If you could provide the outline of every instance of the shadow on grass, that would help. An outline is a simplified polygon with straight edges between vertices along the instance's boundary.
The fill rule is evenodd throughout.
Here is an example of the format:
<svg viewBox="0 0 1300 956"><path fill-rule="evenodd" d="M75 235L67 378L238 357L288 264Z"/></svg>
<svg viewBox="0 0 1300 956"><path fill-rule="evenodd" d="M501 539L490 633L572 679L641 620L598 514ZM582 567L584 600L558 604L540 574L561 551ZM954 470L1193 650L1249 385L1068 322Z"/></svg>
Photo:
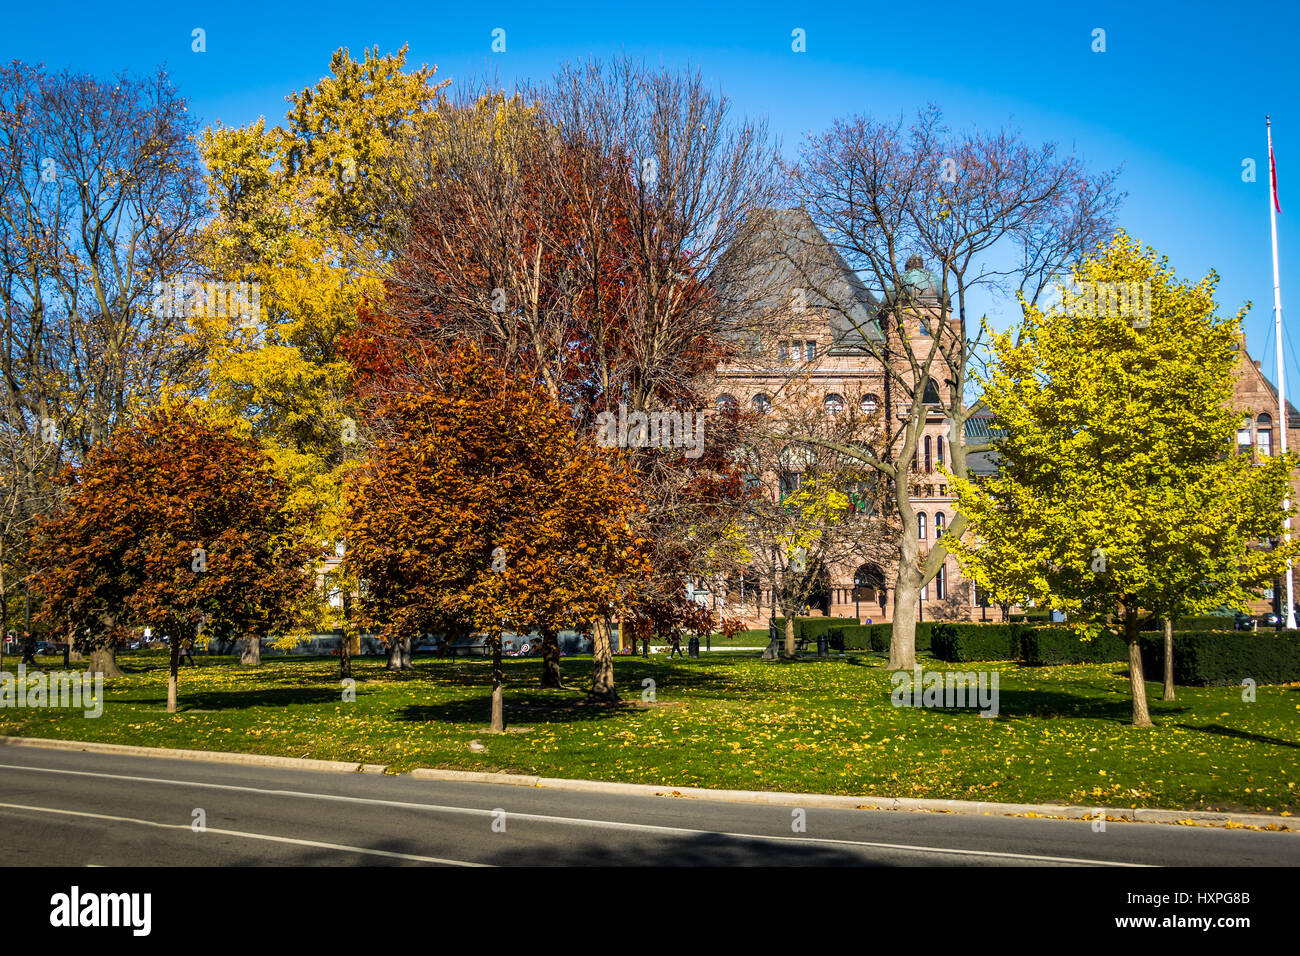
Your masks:
<svg viewBox="0 0 1300 956"><path fill-rule="evenodd" d="M213 691L196 688L186 688L182 681L178 696L178 710L182 713L186 711L216 711L264 707L280 708L297 705L315 705L337 703L341 700L340 690L328 688L260 688L245 690ZM131 702L146 705L156 705L160 708L166 707L166 694L159 695L135 696L129 698ZM124 701L128 698L115 699Z"/></svg>
<svg viewBox="0 0 1300 956"><path fill-rule="evenodd" d="M1251 733L1215 724L1197 726L1186 723L1181 723L1176 726L1191 730L1249 741L1253 743L1262 743L1281 747L1300 748L1300 743L1280 738Z"/></svg>
<svg viewBox="0 0 1300 956"><path fill-rule="evenodd" d="M587 702L585 694L577 692L565 697L516 691L512 693L507 687L504 703L506 725L525 723L572 723L597 721L648 709L626 699L620 704L603 704ZM482 696L436 703L406 706L395 712L395 719L416 722L434 722L481 725L487 723L491 709L491 693Z"/></svg>

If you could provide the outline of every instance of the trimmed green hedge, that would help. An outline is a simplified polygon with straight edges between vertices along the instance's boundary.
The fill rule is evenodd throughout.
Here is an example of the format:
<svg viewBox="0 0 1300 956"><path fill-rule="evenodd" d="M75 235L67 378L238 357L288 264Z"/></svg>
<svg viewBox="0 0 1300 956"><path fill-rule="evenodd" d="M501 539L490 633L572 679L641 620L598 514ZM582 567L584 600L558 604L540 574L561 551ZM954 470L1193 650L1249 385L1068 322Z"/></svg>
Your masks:
<svg viewBox="0 0 1300 956"><path fill-rule="evenodd" d="M807 640L814 643L818 636L834 629L858 625L858 619L850 617L809 617L807 618L796 618L796 636Z"/></svg>
<svg viewBox="0 0 1300 956"><path fill-rule="evenodd" d="M869 650L871 646L870 641L870 636L873 625L856 625L842 626L831 628L828 633L832 648L838 651L859 650Z"/></svg>
<svg viewBox="0 0 1300 956"><path fill-rule="evenodd" d="M931 654L944 661L957 662L1014 660L1019 657L1018 637L1020 626L1015 624L951 622L940 622L934 626L930 647Z"/></svg>
<svg viewBox="0 0 1300 956"><path fill-rule="evenodd" d="M1278 633L1225 631L1217 632L1200 631L1182 632L1173 633L1175 683L1188 686L1212 686L1239 685L1248 678L1259 684L1273 684L1300 681L1300 634L1289 632ZM1163 635L1143 635L1140 640L1145 677L1149 680L1161 680L1164 666Z"/></svg>
<svg viewBox="0 0 1300 956"><path fill-rule="evenodd" d="M1185 618L1175 622L1175 628L1177 632L1199 631L1233 631L1234 615L1202 615ZM1155 631L1163 633L1163 622L1157 617L1152 616L1139 622L1139 630L1146 632Z"/></svg>
<svg viewBox="0 0 1300 956"><path fill-rule="evenodd" d="M1027 612L1011 613L1008 618L1010 623L1024 623L1033 624L1037 622L1051 622L1051 612L1048 610L1032 610Z"/></svg>
<svg viewBox="0 0 1300 956"><path fill-rule="evenodd" d="M870 625L870 646L873 651L888 651L892 635L892 623ZM917 622L915 626L915 647L917 651L930 650L933 630L937 626L937 622Z"/></svg>
<svg viewBox="0 0 1300 956"><path fill-rule="evenodd" d="M1105 630L1090 641L1083 640L1073 629L1065 627L1031 627L1019 626L1019 644L1020 658L1025 664L1036 666L1083 663L1106 663L1127 661L1127 645L1122 636Z"/></svg>

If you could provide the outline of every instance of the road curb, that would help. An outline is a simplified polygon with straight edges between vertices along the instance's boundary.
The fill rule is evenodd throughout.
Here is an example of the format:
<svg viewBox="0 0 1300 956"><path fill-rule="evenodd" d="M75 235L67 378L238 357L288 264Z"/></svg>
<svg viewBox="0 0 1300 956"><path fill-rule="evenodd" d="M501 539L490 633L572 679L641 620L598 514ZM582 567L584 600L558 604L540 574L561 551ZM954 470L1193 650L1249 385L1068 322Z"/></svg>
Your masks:
<svg viewBox="0 0 1300 956"><path fill-rule="evenodd" d="M1295 818L1266 814L1238 814L1204 811L1000 803L942 799L805 794L771 791L724 790L544 777L504 773L417 768L408 773L416 779L507 785L628 795L667 797L809 808L885 810L1081 820L1105 819L1110 821L1269 829L1297 832L1298 826Z"/></svg>
<svg viewBox="0 0 1300 956"><path fill-rule="evenodd" d="M413 779L515 786L641 796L650 796L808 808L882 810L1075 820L1098 820L1102 815L1107 821L1169 824L1300 832L1300 823L1295 818L1276 815L1046 804L1021 804L938 799L789 793L777 791L728 790L545 777L500 772L415 768L408 773ZM385 773L386 765L213 751L176 749L28 737L0 736L0 745L200 761L327 772L356 773Z"/></svg>
<svg viewBox="0 0 1300 956"><path fill-rule="evenodd" d="M384 773L386 765L250 754L234 752L219 752L73 741L51 738L39 738L0 736L0 746L33 747L47 749L70 750L131 756L160 757L176 759L327 772L347 772Z"/></svg>

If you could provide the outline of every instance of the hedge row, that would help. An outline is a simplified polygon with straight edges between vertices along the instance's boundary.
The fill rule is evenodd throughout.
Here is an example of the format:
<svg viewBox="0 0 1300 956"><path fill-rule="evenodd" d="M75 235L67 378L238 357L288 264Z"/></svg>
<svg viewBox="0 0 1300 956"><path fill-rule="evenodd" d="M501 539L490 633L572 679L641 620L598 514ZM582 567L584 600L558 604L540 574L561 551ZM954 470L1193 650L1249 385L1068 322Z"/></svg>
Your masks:
<svg viewBox="0 0 1300 956"><path fill-rule="evenodd" d="M1229 631L1233 630L1235 615L1231 613L1227 615L1204 615L1188 617L1175 622L1175 626L1178 632L1199 631ZM1139 631L1156 631L1163 632L1163 622L1159 617L1152 616L1139 621Z"/></svg>
<svg viewBox="0 0 1300 956"><path fill-rule="evenodd" d="M1190 686L1241 685L1247 678L1258 684L1274 684L1300 681L1300 634L1293 632L1266 633L1229 631L1221 632L1173 632L1175 684ZM1163 635L1143 635L1140 641L1144 672L1148 680L1162 680L1164 661Z"/></svg>
<svg viewBox="0 0 1300 956"><path fill-rule="evenodd" d="M1020 626L1018 637L1018 656L1025 664L1037 666L1082 663L1106 663L1127 661L1128 654L1127 645L1122 636L1106 630L1089 641L1082 640L1073 629L1064 627L1045 627L1037 628Z"/></svg>
<svg viewBox="0 0 1300 956"><path fill-rule="evenodd" d="M940 622L935 626L930 647L932 655L942 660L953 662L1004 660L1016 660L1019 656L1018 638L1023 625L1014 624L963 623Z"/></svg>

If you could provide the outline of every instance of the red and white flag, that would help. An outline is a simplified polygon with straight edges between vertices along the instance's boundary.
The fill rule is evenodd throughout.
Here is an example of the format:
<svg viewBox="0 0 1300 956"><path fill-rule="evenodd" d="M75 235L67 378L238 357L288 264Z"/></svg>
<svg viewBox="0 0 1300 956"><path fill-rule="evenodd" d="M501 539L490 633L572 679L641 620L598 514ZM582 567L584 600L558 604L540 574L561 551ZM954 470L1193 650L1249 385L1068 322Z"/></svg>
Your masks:
<svg viewBox="0 0 1300 956"><path fill-rule="evenodd" d="M1270 176L1273 202L1277 213L1281 212L1278 198L1276 168L1271 139L1271 125L1270 123L1268 136L1269 146Z"/></svg>

